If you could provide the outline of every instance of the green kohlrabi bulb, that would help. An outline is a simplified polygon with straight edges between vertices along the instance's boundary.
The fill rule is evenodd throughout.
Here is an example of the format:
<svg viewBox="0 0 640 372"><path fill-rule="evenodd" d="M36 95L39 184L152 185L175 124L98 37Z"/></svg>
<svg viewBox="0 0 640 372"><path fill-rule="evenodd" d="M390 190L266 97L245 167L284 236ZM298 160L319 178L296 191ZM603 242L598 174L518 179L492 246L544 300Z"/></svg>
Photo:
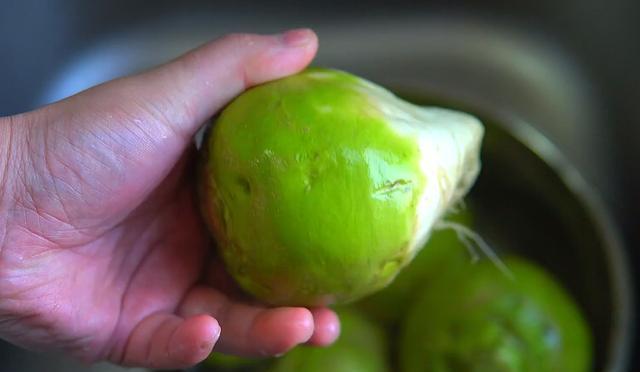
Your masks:
<svg viewBox="0 0 640 372"><path fill-rule="evenodd" d="M221 255L230 273L244 290L268 304L314 306L348 302L385 287L425 243L435 222L470 189L479 171L479 153L483 132L481 123L469 115L444 109L420 107L401 100L383 88L345 72L313 68L295 75L252 88L239 96L223 110L204 138L200 176L201 206L208 224L217 241Z"/></svg>
<svg viewBox="0 0 640 372"><path fill-rule="evenodd" d="M540 268L523 260L512 257L504 261L514 277L507 276L490 261L483 261L475 265L471 265L463 272L454 271L449 275L444 274L436 281L425 287L404 322L399 348L401 372L586 372L591 370L591 336L586 322L575 304L559 284Z"/></svg>
<svg viewBox="0 0 640 372"><path fill-rule="evenodd" d="M237 356L224 354L216 352L214 352L198 366L197 372L245 372L249 371L256 372L265 371L270 364L270 360L266 358L259 359L251 358L245 358Z"/></svg>

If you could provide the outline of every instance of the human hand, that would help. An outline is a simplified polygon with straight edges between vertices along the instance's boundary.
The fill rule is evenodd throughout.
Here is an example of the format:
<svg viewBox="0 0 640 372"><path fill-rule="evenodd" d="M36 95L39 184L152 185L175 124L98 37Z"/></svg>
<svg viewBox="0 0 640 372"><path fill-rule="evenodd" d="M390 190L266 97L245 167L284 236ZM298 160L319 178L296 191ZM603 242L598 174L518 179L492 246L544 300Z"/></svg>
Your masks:
<svg viewBox="0 0 640 372"><path fill-rule="evenodd" d="M213 350L243 355L271 355L283 353L299 343L327 345L337 338L339 326L335 313L327 309L271 308L240 302L226 290L229 282L214 263L207 262L209 247L206 233L198 216L192 181L193 136L202 124L231 99L250 86L295 73L309 64L317 49L316 36L309 30L294 30L279 36L231 35L205 45L165 65L142 74L109 82L35 111L0 119L0 337L26 348L63 351L85 361L108 360L122 365L161 368L183 368L201 361Z"/></svg>

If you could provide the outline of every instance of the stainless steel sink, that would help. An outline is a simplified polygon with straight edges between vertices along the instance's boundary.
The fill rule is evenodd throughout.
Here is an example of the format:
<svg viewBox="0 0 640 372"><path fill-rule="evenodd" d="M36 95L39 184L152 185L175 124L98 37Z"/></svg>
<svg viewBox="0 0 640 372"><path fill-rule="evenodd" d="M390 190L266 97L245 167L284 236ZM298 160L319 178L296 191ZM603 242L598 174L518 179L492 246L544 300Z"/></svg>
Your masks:
<svg viewBox="0 0 640 372"><path fill-rule="evenodd" d="M625 75L625 69L640 65L640 55L637 44L639 18L633 18L640 10L633 0L613 2L601 9L593 3L543 1L507 6L498 1L483 2L481 6L472 2L454 1L445 6L434 2L415 7L390 5L378 0L365 5L354 2L325 1L319 4L302 5L287 1L265 4L259 2L236 4L207 1L186 1L177 5L170 1L143 2L58 0L44 3L35 1L9 2L0 15L0 44L5 52L0 62L0 115L13 113L54 101L106 80L155 65L217 36L234 31L273 32L294 26L307 25L317 29L322 43L316 64L345 69L368 77L399 92L415 92L423 96L459 102L496 116L529 123L560 149L614 212L621 227L626 228L628 241L634 239L635 210L640 206L640 195L630 192L638 188L631 154L640 141L640 108L629 98L640 98L640 82L637 76ZM16 371L41 370L42 366L60 365L61 370L82 370L55 356L34 357L3 345L0 352L12 354ZM624 327L632 327L631 319L626 319ZM630 288L626 286L624 296L631 296Z"/></svg>

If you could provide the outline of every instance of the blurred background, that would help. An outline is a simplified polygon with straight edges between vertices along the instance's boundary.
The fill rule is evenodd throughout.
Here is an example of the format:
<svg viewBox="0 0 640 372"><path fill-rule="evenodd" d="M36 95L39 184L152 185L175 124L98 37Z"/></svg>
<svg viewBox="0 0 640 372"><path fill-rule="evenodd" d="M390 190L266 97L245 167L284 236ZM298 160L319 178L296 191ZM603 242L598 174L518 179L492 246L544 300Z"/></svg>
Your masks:
<svg viewBox="0 0 640 372"><path fill-rule="evenodd" d="M54 101L111 78L138 71L171 58L210 39L231 32L275 32L294 27L307 26L315 28L321 40L317 64L349 70L397 90L454 99L490 112L503 113L533 125L555 144L584 177L604 203L624 241L626 257L632 272L638 272L640 258L635 248L640 242L640 168L636 151L640 144L640 10L640 2L633 0L589 1L568 0L508 1L347 1L327 0L312 2L288 1L157 1L5 0L0 3L0 116L23 112ZM0 360L14 360L16 365L32 357L5 344L0 350ZM51 371L57 370L58 357L52 356ZM72 364L59 363L59 370L68 370Z"/></svg>

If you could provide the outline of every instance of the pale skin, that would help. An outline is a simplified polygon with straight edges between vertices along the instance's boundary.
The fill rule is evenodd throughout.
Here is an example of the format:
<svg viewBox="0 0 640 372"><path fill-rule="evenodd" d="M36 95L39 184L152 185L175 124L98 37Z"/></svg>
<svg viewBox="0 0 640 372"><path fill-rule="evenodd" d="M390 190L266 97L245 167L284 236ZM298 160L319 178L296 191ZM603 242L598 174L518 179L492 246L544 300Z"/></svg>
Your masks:
<svg viewBox="0 0 640 372"><path fill-rule="evenodd" d="M211 257L211 243L198 214L193 182L193 136L203 123L243 90L260 83L296 73L309 64L317 51L317 39L313 31L303 29L272 36L236 34L213 41L167 64L141 74L112 81L38 110L0 119L0 338L29 349L59 351L88 362L107 360L121 365L160 368L185 368L203 360L212 350L247 356L279 355L302 343L320 346L332 343L339 334L339 321L332 310L294 307L268 308L236 294L221 265Z"/></svg>

